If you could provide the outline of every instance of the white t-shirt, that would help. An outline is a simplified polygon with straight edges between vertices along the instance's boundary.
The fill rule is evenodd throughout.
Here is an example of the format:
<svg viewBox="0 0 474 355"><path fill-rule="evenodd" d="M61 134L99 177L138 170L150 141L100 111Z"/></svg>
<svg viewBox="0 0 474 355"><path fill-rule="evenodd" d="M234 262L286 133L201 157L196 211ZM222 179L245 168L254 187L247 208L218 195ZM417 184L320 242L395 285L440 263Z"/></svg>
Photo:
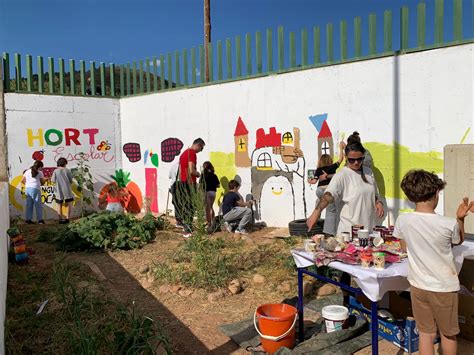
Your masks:
<svg viewBox="0 0 474 355"><path fill-rule="evenodd" d="M331 180L325 192L329 192L333 196L340 218L337 229L337 233L350 232L352 225L361 224L367 229L372 230L376 220L375 209L375 201L378 194L378 189L372 171L364 166L364 174L368 182L363 181L360 173L353 170L348 167L344 167L337 172Z"/></svg>
<svg viewBox="0 0 474 355"><path fill-rule="evenodd" d="M44 179L44 175L42 171L38 171L38 173L34 178L33 176L32 178L31 169L27 169L23 175L25 178L25 188L32 188L40 190L41 188L41 180L39 179Z"/></svg>
<svg viewBox="0 0 474 355"><path fill-rule="evenodd" d="M421 289L436 292L451 292L458 291L460 288L452 250L452 244L456 244L460 242L460 233L458 224L456 219L432 213L411 212L399 216L395 224L394 237L406 240L409 265L408 280L411 285Z"/></svg>

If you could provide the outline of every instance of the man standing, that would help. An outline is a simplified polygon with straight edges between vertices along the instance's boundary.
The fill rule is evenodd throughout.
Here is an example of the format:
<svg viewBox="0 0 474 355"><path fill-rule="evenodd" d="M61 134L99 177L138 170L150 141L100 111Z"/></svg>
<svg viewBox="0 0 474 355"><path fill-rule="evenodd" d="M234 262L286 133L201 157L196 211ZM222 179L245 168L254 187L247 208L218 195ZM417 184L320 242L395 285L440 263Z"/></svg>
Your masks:
<svg viewBox="0 0 474 355"><path fill-rule="evenodd" d="M187 238L187 237L191 236L194 214L195 210L194 205L194 199L198 198L197 196L196 181L200 174L196 167L197 165L197 153L201 152L204 149L205 143L202 138L196 138L191 147L185 150L181 155L179 159L179 184L177 194L178 200L177 202L183 207L180 209L183 225L184 223L184 232L183 236Z"/></svg>

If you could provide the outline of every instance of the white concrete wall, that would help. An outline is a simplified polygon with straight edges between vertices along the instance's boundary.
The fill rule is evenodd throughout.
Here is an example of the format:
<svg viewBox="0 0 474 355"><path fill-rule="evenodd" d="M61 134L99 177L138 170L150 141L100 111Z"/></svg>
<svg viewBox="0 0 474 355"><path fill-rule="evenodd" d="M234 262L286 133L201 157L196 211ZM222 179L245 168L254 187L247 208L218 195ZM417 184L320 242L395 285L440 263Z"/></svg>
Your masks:
<svg viewBox="0 0 474 355"><path fill-rule="evenodd" d="M131 162L123 155L123 167L145 194L145 167L155 168L149 158L145 162L143 156L146 150L158 155L158 209L163 212L166 207L169 169L172 163L162 161L161 141L171 137L184 142L184 149L197 137L202 137L207 143L205 150L197 156L199 165L209 159L214 163L218 175L230 179L239 174L243 181L241 192L245 194L263 189L260 201L261 218L270 225L283 226L295 218L302 218L314 208L315 190L306 183L307 169L316 167L318 156L318 129L324 119L315 119L316 125L311 124L310 116L327 114L326 122L332 134L329 139L336 146L338 141L355 130L359 131L364 144L373 154L377 179L391 209L391 223L401 209L412 207L398 188L400 178L411 168L423 168L443 174L442 150L446 144L474 142L473 127L473 44L469 44L417 53L308 70L199 88L120 99L122 145L131 142L140 144L141 161ZM292 132L299 127L301 135L300 147L305 157L297 157L294 164L283 164L280 155L267 148L256 149L256 131L262 127L267 134L272 126L279 133ZM239 115L248 130L249 157L254 151L252 163L255 171L253 178L250 167L236 167L233 155L235 150L234 133ZM266 180L265 170L256 170L258 155L268 150L274 177ZM400 167L394 171L394 164Z"/></svg>
<svg viewBox="0 0 474 355"><path fill-rule="evenodd" d="M95 183L95 192L98 193L105 181L111 181L109 175L114 173L115 168L121 165L121 156L115 148L120 145L120 129L119 104L117 99L108 99L88 97L77 97L17 94L11 93L5 95L6 126L8 137L8 153L10 188L10 209L12 216L20 215L24 216L25 206L25 197L21 190L21 178L23 171L29 168L34 161L33 155L42 156L45 172L56 167L56 161L61 157L65 157L69 160L68 168L75 168L79 152L87 152ZM56 218L55 205L52 193L53 186L43 186L44 211L47 218ZM62 137L61 140L56 132L50 130L56 130ZM75 208L76 214L79 208Z"/></svg>
<svg viewBox="0 0 474 355"><path fill-rule="evenodd" d="M0 355L4 354L5 345L4 338L4 330L6 306L7 276L8 278L8 238L6 232L9 227L9 213L8 184L0 181Z"/></svg>

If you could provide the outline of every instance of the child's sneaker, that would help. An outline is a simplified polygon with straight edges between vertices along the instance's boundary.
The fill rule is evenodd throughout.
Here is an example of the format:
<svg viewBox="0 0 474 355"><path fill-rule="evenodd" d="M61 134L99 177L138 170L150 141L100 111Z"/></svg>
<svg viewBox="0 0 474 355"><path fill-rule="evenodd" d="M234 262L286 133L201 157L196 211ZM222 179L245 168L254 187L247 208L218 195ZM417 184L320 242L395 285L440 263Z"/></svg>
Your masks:
<svg viewBox="0 0 474 355"><path fill-rule="evenodd" d="M233 232L231 224L227 222L224 222L224 225L227 231L231 233Z"/></svg>
<svg viewBox="0 0 474 355"><path fill-rule="evenodd" d="M236 234L248 234L246 230L243 228L237 228L235 231Z"/></svg>
<svg viewBox="0 0 474 355"><path fill-rule="evenodd" d="M187 239L188 238L192 236L192 233L184 233L182 236Z"/></svg>

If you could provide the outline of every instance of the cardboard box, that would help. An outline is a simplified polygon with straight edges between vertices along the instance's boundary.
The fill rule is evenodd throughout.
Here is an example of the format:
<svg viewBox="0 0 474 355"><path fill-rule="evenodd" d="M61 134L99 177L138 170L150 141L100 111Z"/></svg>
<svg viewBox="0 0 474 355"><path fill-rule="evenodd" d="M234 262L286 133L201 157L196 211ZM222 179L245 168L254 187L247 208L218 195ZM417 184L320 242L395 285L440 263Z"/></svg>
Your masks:
<svg viewBox="0 0 474 355"><path fill-rule="evenodd" d="M389 322L384 320L379 317L378 320L379 336L389 341L407 352L414 352L418 351L419 343L419 336L414 318L408 316L403 319L397 320L393 322ZM349 313L359 318L366 319L370 325L371 321L370 310L366 308L352 296L351 296L349 300ZM393 302L398 302L396 297L392 295ZM435 343L439 342L439 337L435 342Z"/></svg>
<svg viewBox="0 0 474 355"><path fill-rule="evenodd" d="M460 284L464 285L471 293L474 293L474 260L472 259L464 259L463 265L461 270L459 274L459 278Z"/></svg>
<svg viewBox="0 0 474 355"><path fill-rule="evenodd" d="M474 297L467 296L463 295L459 295L458 317L460 330L460 336L469 340L474 341Z"/></svg>

